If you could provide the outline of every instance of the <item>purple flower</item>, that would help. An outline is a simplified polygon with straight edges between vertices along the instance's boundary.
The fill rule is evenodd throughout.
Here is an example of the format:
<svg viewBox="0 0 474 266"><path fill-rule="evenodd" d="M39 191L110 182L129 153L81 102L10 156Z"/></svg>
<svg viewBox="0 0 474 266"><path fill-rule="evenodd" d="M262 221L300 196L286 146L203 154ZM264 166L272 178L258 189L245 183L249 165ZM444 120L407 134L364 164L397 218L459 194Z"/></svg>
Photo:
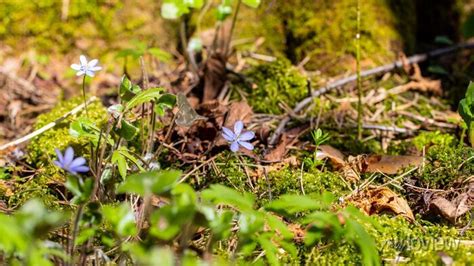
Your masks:
<svg viewBox="0 0 474 266"><path fill-rule="evenodd" d="M223 137L230 143L230 147L231 151L236 152L239 150L239 146L241 146L248 150L253 150L254 146L249 142L248 141L254 138L255 134L254 132L250 131L243 131L244 126L243 122L239 120L234 125L234 131L230 130L229 128L223 127Z"/></svg>
<svg viewBox="0 0 474 266"><path fill-rule="evenodd" d="M54 164L57 166L67 171L72 174L76 175L78 173L84 173L89 171L89 167L86 165L86 160L82 157L78 157L74 159L74 151L72 147L68 147L65 152L64 155L58 150L60 149L55 149L58 158L57 162L55 159Z"/></svg>

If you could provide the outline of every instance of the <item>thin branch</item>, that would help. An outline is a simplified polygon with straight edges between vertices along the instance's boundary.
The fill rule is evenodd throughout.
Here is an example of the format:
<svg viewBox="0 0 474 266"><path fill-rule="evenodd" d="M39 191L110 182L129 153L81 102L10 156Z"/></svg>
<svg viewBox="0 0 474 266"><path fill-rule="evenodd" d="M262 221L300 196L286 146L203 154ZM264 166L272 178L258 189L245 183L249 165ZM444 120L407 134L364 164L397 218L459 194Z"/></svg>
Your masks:
<svg viewBox="0 0 474 266"><path fill-rule="evenodd" d="M401 68L406 64L414 64L422 62L435 57L453 53L459 50L466 49L474 49L474 42L469 42L434 50L427 53L414 55L406 59L408 60L398 60L388 64L360 72L360 77L365 77L382 74ZM304 99L297 104L292 111L292 113L298 113L313 101L313 98L317 97L330 91L357 80L357 75L356 74L340 79L316 90L312 90L311 96ZM269 145L275 145L284 130L286 125L291 119L291 118L288 114L279 124L276 130L271 136L269 140Z"/></svg>

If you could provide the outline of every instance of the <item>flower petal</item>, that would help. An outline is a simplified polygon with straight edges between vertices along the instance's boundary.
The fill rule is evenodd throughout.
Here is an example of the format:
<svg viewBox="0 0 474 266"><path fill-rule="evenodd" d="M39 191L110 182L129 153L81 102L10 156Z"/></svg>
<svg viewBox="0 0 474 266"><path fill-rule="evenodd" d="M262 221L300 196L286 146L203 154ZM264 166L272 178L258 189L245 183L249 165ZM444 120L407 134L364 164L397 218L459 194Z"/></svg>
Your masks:
<svg viewBox="0 0 474 266"><path fill-rule="evenodd" d="M52 162L54 163L54 164L59 167L62 168L62 164L58 161L56 160Z"/></svg>
<svg viewBox="0 0 474 266"><path fill-rule="evenodd" d="M82 71L78 71L76 74L76 76L81 76L85 74L85 72L81 70Z"/></svg>
<svg viewBox="0 0 474 266"><path fill-rule="evenodd" d="M95 73L92 71L88 70L84 73L88 76L93 77L95 76Z"/></svg>
<svg viewBox="0 0 474 266"><path fill-rule="evenodd" d="M78 71L81 69L81 66L77 64L71 64L71 66L70 67L75 70Z"/></svg>
<svg viewBox="0 0 474 266"><path fill-rule="evenodd" d="M83 55L81 55L80 58L80 62L82 66L86 66L88 63L87 58Z"/></svg>
<svg viewBox="0 0 474 266"><path fill-rule="evenodd" d="M74 158L74 152L73 148L69 146L66 150L64 156L64 158L63 165L68 166L70 165Z"/></svg>
<svg viewBox="0 0 474 266"><path fill-rule="evenodd" d="M222 128L223 132L223 136L227 141L232 142L236 140L236 135L229 129L225 127Z"/></svg>
<svg viewBox="0 0 474 266"><path fill-rule="evenodd" d="M91 67L88 69L95 72L100 70L103 68L100 66L93 66L95 67Z"/></svg>
<svg viewBox="0 0 474 266"><path fill-rule="evenodd" d="M74 174L78 173L77 172L81 173L85 173L89 171L89 167L87 166L78 166L76 167L71 167L70 170L71 173L75 172Z"/></svg>
<svg viewBox="0 0 474 266"><path fill-rule="evenodd" d="M74 159L69 166L71 168L77 167L80 166L85 165L86 161L83 157L78 157Z"/></svg>
<svg viewBox="0 0 474 266"><path fill-rule="evenodd" d="M250 142L242 141L238 141L238 144L245 148L245 149L249 150L253 150L254 148L254 147Z"/></svg>
<svg viewBox="0 0 474 266"><path fill-rule="evenodd" d="M55 147L55 151L58 159L59 164L60 162L61 164L64 160L63 156L60 150L56 148Z"/></svg>
<svg viewBox="0 0 474 266"><path fill-rule="evenodd" d="M238 137L239 141L247 141L253 139L255 137L255 133L251 131L246 131L244 132Z"/></svg>
<svg viewBox="0 0 474 266"><path fill-rule="evenodd" d="M244 126L242 121L238 120L240 121L236 121L234 125L234 131L235 135L238 135L236 136L240 135L241 131L242 131L243 127Z"/></svg>
<svg viewBox="0 0 474 266"><path fill-rule="evenodd" d="M90 61L87 63L87 65L90 69L91 68L96 66L98 62L98 59L94 59Z"/></svg>
<svg viewBox="0 0 474 266"><path fill-rule="evenodd" d="M235 141L231 143L230 148L232 152L237 152L239 149L239 145L237 141Z"/></svg>

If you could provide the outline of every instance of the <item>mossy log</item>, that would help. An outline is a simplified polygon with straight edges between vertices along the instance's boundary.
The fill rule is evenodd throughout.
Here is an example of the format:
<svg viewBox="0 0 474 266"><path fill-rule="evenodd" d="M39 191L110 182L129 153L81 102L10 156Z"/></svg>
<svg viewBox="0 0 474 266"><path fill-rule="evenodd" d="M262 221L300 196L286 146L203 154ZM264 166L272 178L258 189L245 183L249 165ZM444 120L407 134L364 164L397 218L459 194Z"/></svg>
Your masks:
<svg viewBox="0 0 474 266"><path fill-rule="evenodd" d="M301 0L279 1L268 0L263 2L256 14L253 10L243 9L240 14L236 34L238 38L246 38L260 36L266 40L260 48L261 52L278 56L286 57L296 64L304 60L308 60L305 66L307 70L317 70L329 76L355 70L355 46L357 7L357 0L323 0L309 1ZM370 67L391 61L396 58L399 52L410 54L427 48L427 44L433 44L436 36L446 36L453 41L459 41L463 7L467 4L461 0L450 1L442 0L431 1L423 0L363 0L361 4L361 46L363 62L362 67ZM250 21L257 21L260 23L247 23Z"/></svg>

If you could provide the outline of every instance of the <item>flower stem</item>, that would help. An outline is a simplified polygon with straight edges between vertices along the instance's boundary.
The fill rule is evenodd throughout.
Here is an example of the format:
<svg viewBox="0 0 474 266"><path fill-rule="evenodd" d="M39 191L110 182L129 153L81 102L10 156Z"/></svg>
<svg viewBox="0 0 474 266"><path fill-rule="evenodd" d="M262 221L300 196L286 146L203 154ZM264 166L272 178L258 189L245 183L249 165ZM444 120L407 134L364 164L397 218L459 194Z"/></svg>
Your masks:
<svg viewBox="0 0 474 266"><path fill-rule="evenodd" d="M357 126L358 140L362 139L362 117L363 113L362 98L362 82L361 78L360 59L360 29L361 27L360 22L361 18L360 4L360 0L357 0L357 23L356 46L356 59L357 67L356 65L357 71L356 69L357 77L357 87L358 99L357 114L358 112L357 119Z"/></svg>
<svg viewBox="0 0 474 266"><path fill-rule="evenodd" d="M86 99L85 84L86 75L84 75L83 78L82 85L82 89L83 97L84 105L85 109L86 117L89 117L88 114L87 104Z"/></svg>

